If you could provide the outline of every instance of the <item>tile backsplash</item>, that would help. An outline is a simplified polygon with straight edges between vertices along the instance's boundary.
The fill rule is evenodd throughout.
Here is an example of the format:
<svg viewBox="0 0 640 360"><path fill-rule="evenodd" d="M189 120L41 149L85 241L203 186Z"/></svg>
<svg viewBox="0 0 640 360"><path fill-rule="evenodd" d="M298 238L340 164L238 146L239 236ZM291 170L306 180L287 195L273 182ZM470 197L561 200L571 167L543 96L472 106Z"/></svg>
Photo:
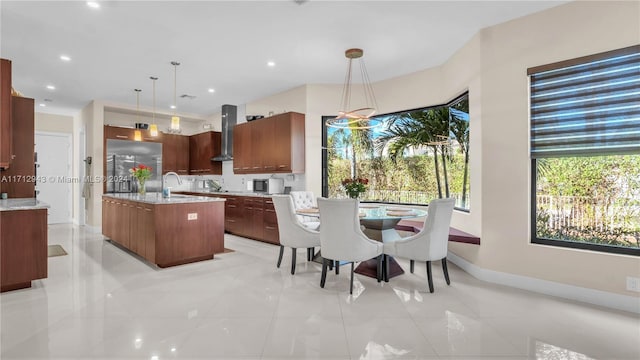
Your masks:
<svg viewBox="0 0 640 360"><path fill-rule="evenodd" d="M223 164L223 175L189 175L181 176L183 183L179 186L175 177L171 177L167 180L168 186L171 186L173 191L193 191L200 190L204 188L203 180L215 180L221 185L223 190L232 191L252 191L252 189L248 188L248 184L252 184L252 179L272 178L284 178L284 186L291 186L291 190L305 190L305 174L247 174L239 175L233 174L233 161L225 161Z"/></svg>

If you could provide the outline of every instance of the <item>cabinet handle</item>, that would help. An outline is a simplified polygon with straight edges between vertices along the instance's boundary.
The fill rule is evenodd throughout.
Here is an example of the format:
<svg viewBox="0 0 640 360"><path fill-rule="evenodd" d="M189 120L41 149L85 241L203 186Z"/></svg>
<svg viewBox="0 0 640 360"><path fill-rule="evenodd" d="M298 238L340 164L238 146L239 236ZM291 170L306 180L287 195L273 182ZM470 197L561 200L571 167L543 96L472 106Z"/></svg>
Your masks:
<svg viewBox="0 0 640 360"><path fill-rule="evenodd" d="M283 168L287 167L287 165L278 165L278 168Z"/></svg>
<svg viewBox="0 0 640 360"><path fill-rule="evenodd" d="M150 212L152 212L152 209L148 209L146 208L143 210Z"/></svg>
<svg viewBox="0 0 640 360"><path fill-rule="evenodd" d="M232 208L236 208L236 205L227 205L227 207Z"/></svg>
<svg viewBox="0 0 640 360"><path fill-rule="evenodd" d="M269 209L265 209L266 212L275 212L275 210Z"/></svg>
<svg viewBox="0 0 640 360"><path fill-rule="evenodd" d="M128 139L128 136L120 135L116 135L116 138L124 139Z"/></svg>
<svg viewBox="0 0 640 360"><path fill-rule="evenodd" d="M277 228L269 226L265 226L265 229L270 230L274 230Z"/></svg>
<svg viewBox="0 0 640 360"><path fill-rule="evenodd" d="M268 204L273 204L273 201L271 200L265 200L265 203Z"/></svg>
<svg viewBox="0 0 640 360"><path fill-rule="evenodd" d="M233 223L237 221L233 219L232 219L226 219L227 222L232 222Z"/></svg>
<svg viewBox="0 0 640 360"><path fill-rule="evenodd" d="M257 167L253 167L253 169L260 169L260 168L258 165Z"/></svg>
<svg viewBox="0 0 640 360"><path fill-rule="evenodd" d="M179 170L177 171L179 172L186 172L189 170L181 169Z"/></svg>

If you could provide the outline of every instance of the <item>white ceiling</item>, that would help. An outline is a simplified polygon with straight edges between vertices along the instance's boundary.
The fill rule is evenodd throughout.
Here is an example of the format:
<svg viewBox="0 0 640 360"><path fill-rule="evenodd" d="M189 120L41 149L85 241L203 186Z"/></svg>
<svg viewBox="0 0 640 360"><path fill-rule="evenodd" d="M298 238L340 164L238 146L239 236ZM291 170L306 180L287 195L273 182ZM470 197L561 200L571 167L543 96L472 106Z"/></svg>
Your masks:
<svg viewBox="0 0 640 360"><path fill-rule="evenodd" d="M369 76L373 82L440 65L482 28L503 22L567 2L563 1L323 1L319 0L297 1L101 1L101 9L88 8L85 1L4 1L0 2L1 35L0 55L13 61L13 86L26 96L35 98L38 104L50 99L45 108L36 106L38 111L74 115L93 99L135 107L136 99L134 88L141 88L141 108L151 108L151 76L156 76L157 111L166 111L173 102L173 60L179 61L176 93L197 96L192 100L178 98L179 113L203 116L219 112L222 103L241 104L304 84L331 83L342 84L346 68L345 50L352 47L363 47ZM71 56L70 63L59 60L61 54ZM266 61L276 61L276 67L267 68ZM46 90L48 84L55 85L56 90Z"/></svg>

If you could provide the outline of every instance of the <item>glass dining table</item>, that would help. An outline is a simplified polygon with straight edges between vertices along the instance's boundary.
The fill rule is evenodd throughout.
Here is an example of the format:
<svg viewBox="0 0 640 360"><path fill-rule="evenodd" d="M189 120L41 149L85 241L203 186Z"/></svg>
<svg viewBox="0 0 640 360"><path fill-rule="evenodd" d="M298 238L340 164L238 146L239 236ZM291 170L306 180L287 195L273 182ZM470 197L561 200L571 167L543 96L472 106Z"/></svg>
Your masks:
<svg viewBox="0 0 640 360"><path fill-rule="evenodd" d="M389 206L381 204L361 203L359 206L360 223L363 227L363 233L373 240L384 242L395 241L402 237L395 228L398 223L403 219L420 217L428 215L426 210L397 206ZM376 278L377 266L377 259L370 260L361 262L356 268L355 272L369 277ZM389 257L389 278L405 273L398 263L393 258ZM320 214L317 208L300 209L295 212L300 215L318 217L322 226ZM313 260L322 262L319 254Z"/></svg>

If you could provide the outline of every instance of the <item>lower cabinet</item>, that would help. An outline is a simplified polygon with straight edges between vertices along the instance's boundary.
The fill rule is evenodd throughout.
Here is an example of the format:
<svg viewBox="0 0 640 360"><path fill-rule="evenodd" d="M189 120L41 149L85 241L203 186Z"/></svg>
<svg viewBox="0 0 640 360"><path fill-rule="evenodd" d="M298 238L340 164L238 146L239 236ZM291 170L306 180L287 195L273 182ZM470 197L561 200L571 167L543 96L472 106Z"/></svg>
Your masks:
<svg viewBox="0 0 640 360"><path fill-rule="evenodd" d="M279 244L279 234L278 229L277 218L274 207L273 202L271 198L264 198L264 231L263 236L265 241L276 244Z"/></svg>
<svg viewBox="0 0 640 360"><path fill-rule="evenodd" d="M48 258L47 209L38 209L28 210L3 211L0 213L0 292L31 287L31 280L46 278L48 274Z"/></svg>

